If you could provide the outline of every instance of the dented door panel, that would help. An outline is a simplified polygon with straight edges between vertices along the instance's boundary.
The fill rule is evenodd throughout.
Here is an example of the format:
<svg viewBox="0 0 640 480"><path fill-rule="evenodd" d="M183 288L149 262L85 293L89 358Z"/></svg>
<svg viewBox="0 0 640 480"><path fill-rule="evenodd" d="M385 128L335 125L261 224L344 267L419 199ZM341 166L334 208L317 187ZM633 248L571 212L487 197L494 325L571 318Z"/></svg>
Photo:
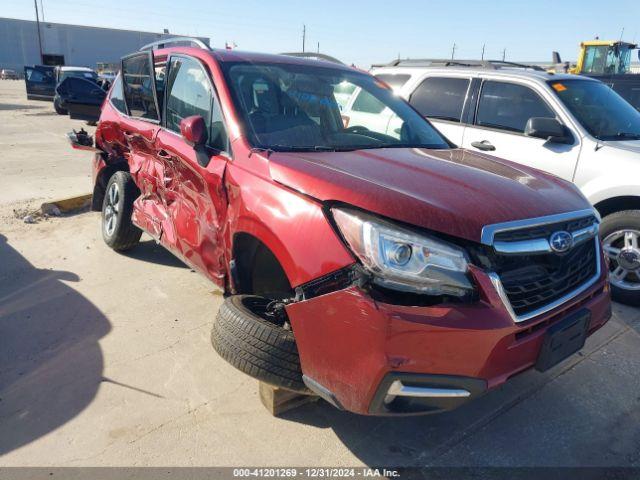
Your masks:
<svg viewBox="0 0 640 480"><path fill-rule="evenodd" d="M185 143L181 136L163 129L159 132L156 142L156 155L164 165L165 171L161 191L161 195L167 213L162 223L163 233L163 244L183 259L188 264L201 271L218 285L224 286L225 262L222 228L226 216L227 202L223 186L223 179L227 158L221 155L216 155L206 147L202 147L197 150ZM198 162L198 155L203 166Z"/></svg>
<svg viewBox="0 0 640 480"><path fill-rule="evenodd" d="M157 240L161 240L162 232L160 219L167 214L159 194L159 186L161 179L165 177L164 165L155 158L154 140L160 127L156 124L141 120L127 118L122 120L122 134L127 147L124 156L129 165L130 172L141 193L140 197L135 201L132 217L133 222Z"/></svg>

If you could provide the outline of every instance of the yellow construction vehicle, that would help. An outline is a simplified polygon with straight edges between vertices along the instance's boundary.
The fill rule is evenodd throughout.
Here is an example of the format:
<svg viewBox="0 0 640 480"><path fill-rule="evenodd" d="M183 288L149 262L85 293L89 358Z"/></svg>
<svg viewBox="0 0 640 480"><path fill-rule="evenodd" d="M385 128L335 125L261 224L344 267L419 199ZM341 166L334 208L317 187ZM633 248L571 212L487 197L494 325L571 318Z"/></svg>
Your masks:
<svg viewBox="0 0 640 480"><path fill-rule="evenodd" d="M635 44L622 41L605 41L596 39L581 43L576 65L570 66L568 62L562 63L558 52L553 52L553 62L555 66L548 70L552 72L563 72L589 76L600 80L609 85L618 93L640 111L640 74L633 73L631 69L632 52L639 47ZM640 49L637 56L640 60Z"/></svg>
<svg viewBox="0 0 640 480"><path fill-rule="evenodd" d="M632 51L639 47L635 44L619 41L590 40L581 43L576 66L572 69L570 69L570 73L590 75L620 75L630 73Z"/></svg>

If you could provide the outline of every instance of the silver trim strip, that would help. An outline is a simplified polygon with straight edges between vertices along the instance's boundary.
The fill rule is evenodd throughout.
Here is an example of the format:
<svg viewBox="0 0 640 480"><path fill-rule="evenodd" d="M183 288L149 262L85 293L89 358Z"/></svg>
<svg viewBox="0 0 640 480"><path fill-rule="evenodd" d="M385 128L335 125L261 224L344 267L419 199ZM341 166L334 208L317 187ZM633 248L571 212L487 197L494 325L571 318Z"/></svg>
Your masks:
<svg viewBox="0 0 640 480"><path fill-rule="evenodd" d="M532 318L552 310L568 301L587 290L597 281L601 274L601 255L600 242L598 236L594 240L596 248L596 272L594 276L575 290L548 304L535 310L519 316L515 313L507 296L499 276L497 273L493 272L488 273L492 283L507 310L514 322L518 323L526 321Z"/></svg>
<svg viewBox="0 0 640 480"><path fill-rule="evenodd" d="M152 50L163 48L168 48L171 44L187 43L205 50L211 50L211 47L201 40L197 38L189 37L172 37L152 42L141 47L140 47L139 51Z"/></svg>
<svg viewBox="0 0 640 480"><path fill-rule="evenodd" d="M492 246L495 234L500 231L507 231L520 229L528 227L532 227L572 220L591 215L597 216L594 208L587 209L541 217L511 221L484 226L481 235L481 243Z"/></svg>
<svg viewBox="0 0 640 480"><path fill-rule="evenodd" d="M493 246L496 252L507 255L522 254L541 254L554 252L553 251L547 238L539 238L537 239L509 242L502 242L498 241L494 242ZM592 225L576 231L572 233L573 242L573 246L577 246L589 240L597 235L598 231L598 222Z"/></svg>
<svg viewBox="0 0 640 480"><path fill-rule="evenodd" d="M406 386L399 380L395 380L390 386L387 393L388 396L422 397L423 398L460 398L468 397L472 394L469 391L462 389L433 388L427 387L422 387Z"/></svg>

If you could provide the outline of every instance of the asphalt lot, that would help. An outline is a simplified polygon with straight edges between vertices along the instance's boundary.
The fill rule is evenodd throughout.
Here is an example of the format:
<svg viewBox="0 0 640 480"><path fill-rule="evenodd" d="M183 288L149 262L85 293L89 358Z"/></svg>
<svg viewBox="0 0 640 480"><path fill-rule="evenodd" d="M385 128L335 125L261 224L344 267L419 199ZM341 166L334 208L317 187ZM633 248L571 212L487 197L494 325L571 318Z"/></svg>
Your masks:
<svg viewBox="0 0 640 480"><path fill-rule="evenodd" d="M338 411L323 402L306 405L279 418L271 417L259 402L256 382L231 368L213 352L208 341L211 323L223 297L216 288L145 237L141 245L125 255L113 253L101 242L98 213L86 213L25 224L20 217L43 201L90 191L89 154L71 151L62 134L83 124L55 114L50 103L26 101L23 82L0 81L0 358L0 466L356 466L360 465L571 466L640 466L640 310L614 305L614 318L588 341L583 351L546 373L526 372L499 389L452 413L416 418L370 418Z"/></svg>

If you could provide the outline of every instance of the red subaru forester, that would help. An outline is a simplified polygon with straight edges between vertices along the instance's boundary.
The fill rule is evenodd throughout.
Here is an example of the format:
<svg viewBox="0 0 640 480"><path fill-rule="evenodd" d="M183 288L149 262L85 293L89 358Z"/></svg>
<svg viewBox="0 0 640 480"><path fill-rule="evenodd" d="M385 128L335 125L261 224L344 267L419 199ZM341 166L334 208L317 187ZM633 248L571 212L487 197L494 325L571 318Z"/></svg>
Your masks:
<svg viewBox="0 0 640 480"><path fill-rule="evenodd" d="M336 407L366 415L429 413L455 408L527 369L546 370L583 347L586 337L603 325L611 315L607 270L598 239L599 216L572 184L540 171L455 147L384 83L361 71L323 60L209 49L202 45L174 47L167 40L123 59L120 73L103 104L95 139L73 135L75 147L95 150L93 209L102 211L103 240L116 251L135 247L143 231L224 290L227 296L213 325L212 346L232 365L260 380L289 389L318 394ZM346 119L336 99L346 91L353 91L359 107L372 121ZM376 113L385 110L394 114L387 124Z"/></svg>

